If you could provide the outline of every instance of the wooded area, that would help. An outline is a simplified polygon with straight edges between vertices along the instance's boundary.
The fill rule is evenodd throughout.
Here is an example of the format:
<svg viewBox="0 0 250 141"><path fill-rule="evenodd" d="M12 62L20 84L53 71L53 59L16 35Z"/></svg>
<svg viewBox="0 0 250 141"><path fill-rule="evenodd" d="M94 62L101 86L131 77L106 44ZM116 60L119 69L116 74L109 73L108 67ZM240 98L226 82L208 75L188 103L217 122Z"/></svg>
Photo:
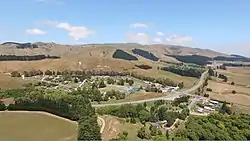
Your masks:
<svg viewBox="0 0 250 141"><path fill-rule="evenodd" d="M173 57L177 59L179 61L186 63L191 63L199 65L203 65L210 64L209 60L210 61L212 61L212 58L204 56L196 55L168 55L164 54L167 56Z"/></svg>
<svg viewBox="0 0 250 141"><path fill-rule="evenodd" d="M138 58L120 49L117 49L113 54L112 58L113 57L114 58L128 60L129 61L138 60Z"/></svg>
<svg viewBox="0 0 250 141"><path fill-rule="evenodd" d="M211 114L211 115L203 117L204 116L190 116L185 124L185 128L181 130L181 128L177 130L174 139L177 140L250 140L250 115L240 114L242 115L231 115L215 114Z"/></svg>
<svg viewBox="0 0 250 141"><path fill-rule="evenodd" d="M190 64L184 64L182 65L171 65L167 67L162 67L161 69L165 71L167 71L180 75L184 76L195 77L199 78L202 74L204 71L205 73L205 69L201 67L196 65L194 66Z"/></svg>
<svg viewBox="0 0 250 141"><path fill-rule="evenodd" d="M153 54L153 53L140 49L133 49L132 51L133 53L141 56L152 61L157 61L160 59Z"/></svg>

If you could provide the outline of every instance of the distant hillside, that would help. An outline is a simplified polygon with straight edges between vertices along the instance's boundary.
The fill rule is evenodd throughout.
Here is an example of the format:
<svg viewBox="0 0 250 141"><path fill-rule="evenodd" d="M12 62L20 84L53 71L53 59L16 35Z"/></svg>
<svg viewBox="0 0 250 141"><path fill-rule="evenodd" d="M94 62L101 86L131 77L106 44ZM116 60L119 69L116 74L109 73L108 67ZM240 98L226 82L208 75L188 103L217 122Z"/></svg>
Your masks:
<svg viewBox="0 0 250 141"><path fill-rule="evenodd" d="M152 61L158 61L159 59L159 58L155 56L155 55L150 52L140 49L133 49L132 51L133 53L141 56Z"/></svg>
<svg viewBox="0 0 250 141"><path fill-rule="evenodd" d="M0 45L2 45L13 46L17 48L18 49L24 49L33 48L37 48L39 47L35 44L29 43L23 43L9 42L5 42Z"/></svg>
<svg viewBox="0 0 250 141"><path fill-rule="evenodd" d="M54 56L61 57L58 59L45 59L38 61L25 63L20 61L10 61L12 62L2 61L0 63L0 71L19 70L38 68L42 70L51 69L59 70L70 69L105 69L110 68L110 69L119 71L122 70L128 70L139 69L134 65L141 64L151 66L154 68L147 71L152 71L159 66L166 65L170 63L176 64L182 63L183 60L179 61L174 57L170 55L198 55L207 57L222 56L228 57L229 55L224 54L208 50L202 49L197 49L188 47L167 45L157 44L159 45L143 45L132 43L116 43L94 44L74 45L56 44L58 43L48 42L22 43L10 42L6 42L0 45L0 54L4 55L27 56L38 56L36 55ZM16 46L23 45L22 49ZM36 45L33 47L29 48L30 45ZM127 61L129 60L136 60L134 61ZM17 60L23 60L22 58Z"/></svg>
<svg viewBox="0 0 250 141"><path fill-rule="evenodd" d="M112 58L113 56L113 58L122 59L130 61L134 60L138 60L138 58L120 49L117 49L113 54Z"/></svg>
<svg viewBox="0 0 250 141"><path fill-rule="evenodd" d="M182 46L172 45L149 45L151 46L158 49L160 51L165 54L170 55L197 55L209 57L214 58L212 57L221 56L229 56L229 55L217 52L212 50L206 49L194 48Z"/></svg>
<svg viewBox="0 0 250 141"><path fill-rule="evenodd" d="M222 56L218 56L214 58L213 59L217 61L237 61L246 62L250 62L250 58L244 57L245 56L233 55L235 56L228 57Z"/></svg>

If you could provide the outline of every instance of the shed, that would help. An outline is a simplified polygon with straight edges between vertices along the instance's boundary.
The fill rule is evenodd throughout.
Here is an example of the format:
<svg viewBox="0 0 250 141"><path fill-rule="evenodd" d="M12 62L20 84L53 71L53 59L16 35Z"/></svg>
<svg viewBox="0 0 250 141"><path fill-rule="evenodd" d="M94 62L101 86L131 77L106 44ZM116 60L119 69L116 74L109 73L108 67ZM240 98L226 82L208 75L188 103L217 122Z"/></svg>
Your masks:
<svg viewBox="0 0 250 141"><path fill-rule="evenodd" d="M218 104L219 102L218 101L210 100L210 103L214 104Z"/></svg>
<svg viewBox="0 0 250 141"><path fill-rule="evenodd" d="M215 111L215 109L205 106L204 109L208 111Z"/></svg>
<svg viewBox="0 0 250 141"><path fill-rule="evenodd" d="M159 127L161 126L157 123L152 123L151 126L155 127Z"/></svg>

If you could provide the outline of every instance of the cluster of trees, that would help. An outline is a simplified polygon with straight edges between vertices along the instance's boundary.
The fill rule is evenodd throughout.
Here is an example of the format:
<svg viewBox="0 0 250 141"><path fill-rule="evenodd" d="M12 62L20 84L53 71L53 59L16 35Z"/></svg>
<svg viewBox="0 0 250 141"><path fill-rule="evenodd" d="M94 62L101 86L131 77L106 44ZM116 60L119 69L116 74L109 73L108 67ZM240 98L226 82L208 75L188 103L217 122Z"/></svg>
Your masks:
<svg viewBox="0 0 250 141"><path fill-rule="evenodd" d="M21 73L17 71L15 71L11 72L11 77L21 77L21 75L24 75L26 77L30 77L39 75L43 75L44 74L43 71L39 70L32 70L30 71L24 71Z"/></svg>
<svg viewBox="0 0 250 141"><path fill-rule="evenodd" d="M148 85L145 89L146 92L155 92L162 93L162 91L159 87L158 89L154 84L150 84L152 85Z"/></svg>
<svg viewBox="0 0 250 141"><path fill-rule="evenodd" d="M121 80L120 78L117 82L117 86L118 85L124 86L125 82L125 80L121 78Z"/></svg>
<svg viewBox="0 0 250 141"><path fill-rule="evenodd" d="M212 58L204 56L196 55L168 55L164 54L167 56L173 57L177 59L179 61L187 63L191 63L199 65L202 65L211 64Z"/></svg>
<svg viewBox="0 0 250 141"><path fill-rule="evenodd" d="M106 81L107 81L107 84L111 84L112 85L116 83L115 79L114 79L110 77L108 77Z"/></svg>
<svg viewBox="0 0 250 141"><path fill-rule="evenodd" d="M72 76L82 76L82 77L81 81L86 78L90 78L90 76L130 76L141 80L148 81L161 84L164 86L178 86L178 84L167 78L157 78L140 75L136 73L124 72L107 71L99 70L89 70L79 71L81 70L73 71L68 70L60 71L55 71L47 70L42 74L49 75L67 75L71 77ZM40 71L39 76L41 73L40 69L35 71L25 71L26 77L31 76L37 73L33 73ZM16 71L10 76L17 77L21 76L21 73ZM108 83L113 83L114 85L114 81L110 79ZM134 82L130 82L131 80L128 83L130 84Z"/></svg>
<svg viewBox="0 0 250 141"><path fill-rule="evenodd" d="M134 61L139 59L138 58L120 49L117 49L113 54L112 58L113 56L113 58L122 59L130 61Z"/></svg>
<svg viewBox="0 0 250 141"><path fill-rule="evenodd" d="M219 73L218 78L223 79L224 82L227 82L228 80L227 76L222 74L220 74Z"/></svg>
<svg viewBox="0 0 250 141"><path fill-rule="evenodd" d="M95 101L99 103L99 102L104 101L103 96L103 95L98 88L98 86L94 83L93 82L92 86L88 87L84 87L80 89L79 89L76 91L71 92L71 96L72 95L87 96L92 102Z"/></svg>
<svg viewBox="0 0 250 141"><path fill-rule="evenodd" d="M86 86L81 89L79 89L76 91L71 92L71 95L76 95L83 96L87 95L89 99L93 102L94 101L98 102L98 103L102 101L108 101L110 99L117 99L115 100L125 99L126 95L126 94L119 91L113 90L108 91L105 93L101 93L99 89L97 88L99 88L101 83L103 82L101 81L102 82L98 85L94 83L89 87L90 86Z"/></svg>
<svg viewBox="0 0 250 141"><path fill-rule="evenodd" d="M197 77L199 78L205 70L204 68L199 67L195 67L188 65L173 65L166 67L162 67L161 69L165 71L168 71L179 75L193 77Z"/></svg>
<svg viewBox="0 0 250 141"><path fill-rule="evenodd" d="M223 74L219 74L211 69L210 67L208 72L210 76L214 76L220 78L220 79L223 79L224 82L227 82L228 81L228 79L226 75L223 75ZM221 69L221 66L217 66L217 69L219 67L219 69ZM234 82L232 82L231 84L234 85ZM225 70L226 68L224 68ZM222 67L223 68L223 67Z"/></svg>
<svg viewBox="0 0 250 141"><path fill-rule="evenodd" d="M11 72L11 76L14 77L21 77L22 73L25 77L30 77L40 75L44 75L42 74L51 76L54 75L61 75L65 76L66 79L67 77L70 78L73 76L84 76L84 78L87 77L85 78L90 78L90 74L89 76L85 71L76 70L78 71L63 70L65 71L57 71L47 70L43 72L44 71L38 70L33 70L29 71L25 71L21 72L15 71Z"/></svg>
<svg viewBox="0 0 250 141"><path fill-rule="evenodd" d="M175 106L177 106L181 103L188 103L188 102L190 98L190 96L186 95L188 96L184 96L177 98L174 99L173 104Z"/></svg>
<svg viewBox="0 0 250 141"><path fill-rule="evenodd" d="M177 84L171 80L167 78L157 78L145 76L136 74L137 73L132 73L131 76L138 79L151 82L156 83L158 83L164 86L176 86L179 84Z"/></svg>
<svg viewBox="0 0 250 141"><path fill-rule="evenodd" d="M0 55L0 61L31 61L35 60L50 59L58 59L61 57L57 56L41 55L24 56L9 55Z"/></svg>
<svg viewBox="0 0 250 141"><path fill-rule="evenodd" d="M133 79L129 79L127 78L126 77L125 82L129 84L129 86L132 86L134 84L134 80Z"/></svg>
<svg viewBox="0 0 250 141"><path fill-rule="evenodd" d="M177 118L184 119L189 115L189 109L186 107L182 107L182 111L175 111L176 105L178 101L179 105L176 106L181 106L181 101L186 101L186 98L181 98L176 100L177 102L169 104L169 103L163 100L155 101L153 105L149 107L148 108L146 103L142 104L133 105L129 104L118 106L114 106L102 107L97 109L96 112L102 115L106 115L107 114L117 116L123 118L129 118L132 123L136 120L133 119L138 118L142 123L149 122L156 122L160 120L160 121L167 120L167 125L168 127L172 126L175 121Z"/></svg>
<svg viewBox="0 0 250 141"><path fill-rule="evenodd" d="M168 130L165 132L165 136L162 131L162 130L156 127L152 126L149 127L149 131L145 128L147 127L143 127L138 131L137 135L139 138L148 140L152 139L156 141L162 141L169 140L170 138L170 134Z"/></svg>
<svg viewBox="0 0 250 141"><path fill-rule="evenodd" d="M141 69L146 69L144 70L152 69L152 66L147 65L143 64L139 65L134 65L137 67Z"/></svg>
<svg viewBox="0 0 250 141"><path fill-rule="evenodd" d="M150 52L140 49L133 49L132 51L133 53L141 56L152 61L158 61L159 59L159 58L155 56L155 55Z"/></svg>
<svg viewBox="0 0 250 141"><path fill-rule="evenodd" d="M64 94L66 93L45 92L44 90L32 88L28 88L24 89L20 89L20 92L18 89L10 91L9 90L5 92L1 92L1 98L15 97L15 102L6 107L7 110L17 110L40 111L44 111L73 120L78 121L79 124L78 129L78 140L101 140L100 129L97 123L97 116L95 115L95 111L90 102L87 94L81 94L76 95L75 93Z"/></svg>
<svg viewBox="0 0 250 141"><path fill-rule="evenodd" d="M231 116L220 114L212 114L208 116L190 116L185 124L185 128L180 128L176 131L175 135L174 140L249 140L250 138L250 115L240 114L242 115L229 115Z"/></svg>
<svg viewBox="0 0 250 141"><path fill-rule="evenodd" d="M104 101L108 101L110 99L117 99L115 100L125 99L126 95L125 93L115 90L110 90L112 91L107 91L106 94L105 94L103 99Z"/></svg>
<svg viewBox="0 0 250 141"><path fill-rule="evenodd" d="M217 69L227 70L227 67L224 65L219 65L221 66L217 66Z"/></svg>
<svg viewBox="0 0 250 141"><path fill-rule="evenodd" d="M5 104L1 101L0 102L0 111L5 111L6 109L6 108Z"/></svg>

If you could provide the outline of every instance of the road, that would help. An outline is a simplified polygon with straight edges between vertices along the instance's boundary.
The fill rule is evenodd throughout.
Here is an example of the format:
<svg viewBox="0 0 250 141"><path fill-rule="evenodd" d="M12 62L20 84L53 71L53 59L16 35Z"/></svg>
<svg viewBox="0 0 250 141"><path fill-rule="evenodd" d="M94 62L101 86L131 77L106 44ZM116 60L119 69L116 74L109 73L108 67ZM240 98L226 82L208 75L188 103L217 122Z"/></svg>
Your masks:
<svg viewBox="0 0 250 141"><path fill-rule="evenodd" d="M87 80L86 78L84 81L83 79L83 83L82 81L78 87L79 87L79 88L83 86L81 85L85 85L84 84Z"/></svg>
<svg viewBox="0 0 250 141"><path fill-rule="evenodd" d="M174 99L179 97L181 95L188 94L196 90L197 89L204 83L205 79L208 75L208 70L204 72L200 78L198 83L191 88L190 89L179 92L174 92L171 94L166 96L155 98L148 99L136 101L124 102L117 103L105 104L99 104L91 105L94 107L99 107L112 106L119 105L130 104L134 104L148 102L160 100L174 100ZM190 108L195 102L193 99L190 105Z"/></svg>
<svg viewBox="0 0 250 141"><path fill-rule="evenodd" d="M100 130L100 133L102 133L105 127L105 123L106 124L104 119L98 116L98 119L102 122L102 126Z"/></svg>
<svg viewBox="0 0 250 141"><path fill-rule="evenodd" d="M44 76L41 80L41 82L45 82L49 84L54 83L54 82L43 80L49 76ZM59 86L69 88L73 88L70 86L59 83L57 83Z"/></svg>
<svg viewBox="0 0 250 141"><path fill-rule="evenodd" d="M205 79L208 75L208 70L204 72L200 78L198 83L191 88L187 90L182 91L182 93L188 93L186 94L191 93L196 90L203 84Z"/></svg>

